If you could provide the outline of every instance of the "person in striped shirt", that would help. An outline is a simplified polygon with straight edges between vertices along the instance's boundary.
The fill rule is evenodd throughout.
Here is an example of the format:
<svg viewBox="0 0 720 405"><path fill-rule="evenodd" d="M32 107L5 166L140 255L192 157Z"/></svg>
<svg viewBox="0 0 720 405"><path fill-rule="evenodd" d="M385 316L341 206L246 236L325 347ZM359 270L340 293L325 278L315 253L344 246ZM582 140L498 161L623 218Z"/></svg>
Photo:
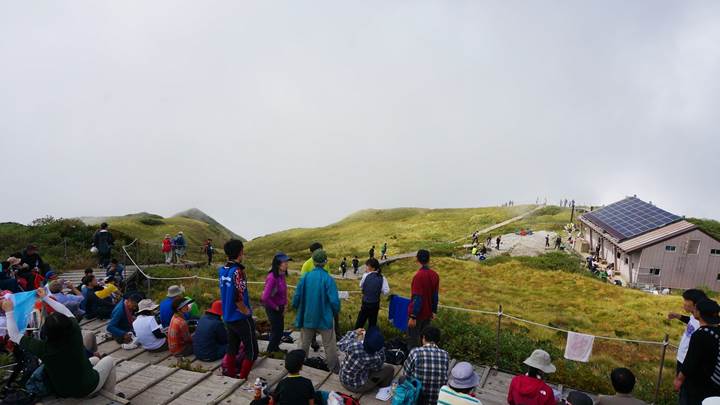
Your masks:
<svg viewBox="0 0 720 405"><path fill-rule="evenodd" d="M437 405L460 405L477 404L482 405L481 401L475 397L473 392L475 388L479 383L479 376L474 370L472 364L465 362L460 362L453 367L450 376L448 380L448 384L441 387L438 398Z"/></svg>

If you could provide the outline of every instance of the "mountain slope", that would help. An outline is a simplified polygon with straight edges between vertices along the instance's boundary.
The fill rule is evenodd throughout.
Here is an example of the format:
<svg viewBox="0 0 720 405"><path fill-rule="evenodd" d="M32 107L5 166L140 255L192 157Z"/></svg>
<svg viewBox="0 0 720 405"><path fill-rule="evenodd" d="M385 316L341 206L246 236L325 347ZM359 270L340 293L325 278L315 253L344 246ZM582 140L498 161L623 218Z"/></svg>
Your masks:
<svg viewBox="0 0 720 405"><path fill-rule="evenodd" d="M212 227L219 229L219 231L227 234L234 238L239 239L245 241L245 239L239 235L233 232L205 213L199 209L195 208L192 208L181 212L176 214L171 218L187 218L197 220L208 224Z"/></svg>

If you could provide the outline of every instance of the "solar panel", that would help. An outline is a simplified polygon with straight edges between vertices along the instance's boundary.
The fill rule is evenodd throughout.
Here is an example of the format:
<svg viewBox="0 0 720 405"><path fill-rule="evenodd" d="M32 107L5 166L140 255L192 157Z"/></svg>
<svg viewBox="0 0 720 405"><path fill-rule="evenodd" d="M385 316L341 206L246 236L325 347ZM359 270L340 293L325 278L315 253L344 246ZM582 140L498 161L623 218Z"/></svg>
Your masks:
<svg viewBox="0 0 720 405"><path fill-rule="evenodd" d="M663 210L653 205L647 203L635 197L629 197L625 199L598 210L585 214L584 217L604 229L613 236L620 240L628 239L664 226L677 221L681 219L681 217Z"/></svg>

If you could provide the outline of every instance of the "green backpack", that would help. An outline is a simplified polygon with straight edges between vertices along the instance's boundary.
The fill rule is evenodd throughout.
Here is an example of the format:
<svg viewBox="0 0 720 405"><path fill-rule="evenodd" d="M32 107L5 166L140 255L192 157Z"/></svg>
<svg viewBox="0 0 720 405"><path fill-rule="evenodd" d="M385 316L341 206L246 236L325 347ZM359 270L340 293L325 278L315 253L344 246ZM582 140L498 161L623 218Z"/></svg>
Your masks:
<svg viewBox="0 0 720 405"><path fill-rule="evenodd" d="M419 398L422 388L422 383L418 379L411 377L407 377L403 382L396 387L395 392L393 396L392 405L415 405Z"/></svg>

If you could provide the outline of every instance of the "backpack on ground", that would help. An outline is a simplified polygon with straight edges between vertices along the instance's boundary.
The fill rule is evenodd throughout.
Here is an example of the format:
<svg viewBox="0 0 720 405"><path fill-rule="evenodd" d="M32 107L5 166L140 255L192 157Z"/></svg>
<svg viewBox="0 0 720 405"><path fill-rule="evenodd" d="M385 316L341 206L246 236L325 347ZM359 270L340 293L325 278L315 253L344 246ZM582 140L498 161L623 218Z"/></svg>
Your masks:
<svg viewBox="0 0 720 405"><path fill-rule="evenodd" d="M327 404L330 405L360 405L359 401L349 395L339 392L331 392L328 397Z"/></svg>
<svg viewBox="0 0 720 405"><path fill-rule="evenodd" d="M385 362L389 364L398 365L402 365L407 357L408 351L406 343L400 338L395 338L390 340L386 341L385 346Z"/></svg>
<svg viewBox="0 0 720 405"><path fill-rule="evenodd" d="M392 400L392 405L413 405L417 403L422 389L422 384L417 378L408 377L396 387Z"/></svg>
<svg viewBox="0 0 720 405"><path fill-rule="evenodd" d="M313 357L309 358L306 358L303 364L308 367L325 371L329 371L329 368L326 361L323 358L319 357Z"/></svg>

